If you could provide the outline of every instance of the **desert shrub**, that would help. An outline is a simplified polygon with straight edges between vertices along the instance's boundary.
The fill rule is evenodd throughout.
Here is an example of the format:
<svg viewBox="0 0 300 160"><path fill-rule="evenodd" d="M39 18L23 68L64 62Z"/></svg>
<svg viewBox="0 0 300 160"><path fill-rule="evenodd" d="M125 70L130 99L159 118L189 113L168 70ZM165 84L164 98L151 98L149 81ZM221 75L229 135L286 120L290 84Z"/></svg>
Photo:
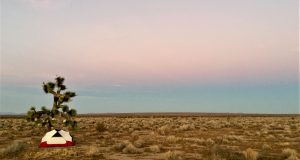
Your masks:
<svg viewBox="0 0 300 160"><path fill-rule="evenodd" d="M49 150L43 149L37 152L32 152L28 154L28 152L26 152L26 157L31 160L32 159L41 159L45 160L59 159L62 157L64 157L65 160L67 156L68 157L73 157L68 159L78 159L80 152L79 153L78 149L72 148L61 148L59 149L51 149ZM59 158L53 158L57 156L61 157Z"/></svg>
<svg viewBox="0 0 300 160"><path fill-rule="evenodd" d="M182 140L189 142L196 143L202 145L206 144L206 143L205 139L201 138L183 138Z"/></svg>
<svg viewBox="0 0 300 160"><path fill-rule="evenodd" d="M128 130L129 126L128 124L123 124L123 122L120 126L120 128L124 130Z"/></svg>
<svg viewBox="0 0 300 160"><path fill-rule="evenodd" d="M243 152L244 154L245 159L248 160L256 160L258 156L258 153L254 150L250 148L247 148L249 149L245 149L247 150Z"/></svg>
<svg viewBox="0 0 300 160"><path fill-rule="evenodd" d="M270 141L275 141L276 139L274 135L269 135L265 137L267 138L266 139Z"/></svg>
<svg viewBox="0 0 300 160"><path fill-rule="evenodd" d="M295 157L297 157L297 151L293 149L287 148L283 149L282 151L284 158Z"/></svg>
<svg viewBox="0 0 300 160"><path fill-rule="evenodd" d="M267 150L271 149L271 146L267 144L263 144L262 148L263 150Z"/></svg>
<svg viewBox="0 0 300 160"><path fill-rule="evenodd" d="M169 133L171 128L169 126L165 125L163 126L158 129L158 133L162 135L168 134L168 131Z"/></svg>
<svg viewBox="0 0 300 160"><path fill-rule="evenodd" d="M269 133L267 132L269 132L267 128L263 128L260 133L264 135L267 134Z"/></svg>
<svg viewBox="0 0 300 160"><path fill-rule="evenodd" d="M219 144L229 144L230 143L229 140L225 137L227 136L217 136L215 142Z"/></svg>
<svg viewBox="0 0 300 160"><path fill-rule="evenodd" d="M137 131L133 131L131 134L131 141L135 141L139 139L139 133Z"/></svg>
<svg viewBox="0 0 300 160"><path fill-rule="evenodd" d="M214 145L210 148L209 153L209 154L207 158L207 159L212 160L240 160L244 158L242 154L236 152L232 152L231 150L226 149L226 147L218 145Z"/></svg>
<svg viewBox="0 0 300 160"><path fill-rule="evenodd" d="M207 158L207 159L212 160L218 160L233 159L239 159L241 158L237 157L223 147L219 145L215 145L217 144L213 145L210 149L210 152L208 157Z"/></svg>
<svg viewBox="0 0 300 160"><path fill-rule="evenodd" d="M252 133L250 131L246 130L244 131L244 135L251 136L252 136Z"/></svg>
<svg viewBox="0 0 300 160"><path fill-rule="evenodd" d="M15 135L11 134L10 134L6 137L10 140L14 140L15 139Z"/></svg>
<svg viewBox="0 0 300 160"><path fill-rule="evenodd" d="M99 121L96 125L96 130L99 132L103 132L107 130L107 129L104 123L100 122Z"/></svg>
<svg viewBox="0 0 300 160"><path fill-rule="evenodd" d="M299 160L299 159L296 155L292 155L290 156L286 159L284 160Z"/></svg>
<svg viewBox="0 0 300 160"><path fill-rule="evenodd" d="M177 151L169 151L167 152L163 155L163 157L164 159L169 160L181 160L182 158L181 153Z"/></svg>
<svg viewBox="0 0 300 160"><path fill-rule="evenodd" d="M169 135L166 139L166 142L172 143L176 143L179 139L179 138L172 135L170 137Z"/></svg>
<svg viewBox="0 0 300 160"><path fill-rule="evenodd" d="M90 146L86 152L87 157L88 156L92 156L96 155L99 151L99 150L97 146Z"/></svg>
<svg viewBox="0 0 300 160"><path fill-rule="evenodd" d="M136 130L132 127L131 126L128 130L130 133L135 131Z"/></svg>
<svg viewBox="0 0 300 160"><path fill-rule="evenodd" d="M26 143L22 141L13 141L12 143L5 148L0 149L0 157L3 156L3 157L6 156L11 156L16 155L23 151L25 149L26 145Z"/></svg>
<svg viewBox="0 0 300 160"><path fill-rule="evenodd" d="M187 124L185 124L181 126L177 129L180 131L185 131L195 128Z"/></svg>
<svg viewBox="0 0 300 160"><path fill-rule="evenodd" d="M255 136L260 137L261 135L262 134L258 131L256 131L255 134Z"/></svg>
<svg viewBox="0 0 300 160"><path fill-rule="evenodd" d="M113 146L114 150L118 151L122 151L126 146L126 144L124 143L118 143Z"/></svg>
<svg viewBox="0 0 300 160"><path fill-rule="evenodd" d="M296 121L292 121L290 124L290 129L295 130L298 128L297 123Z"/></svg>
<svg viewBox="0 0 300 160"><path fill-rule="evenodd" d="M208 160L226 160L223 158L219 155L210 155L208 158Z"/></svg>
<svg viewBox="0 0 300 160"><path fill-rule="evenodd" d="M214 140L213 140L210 138L209 137L206 141L206 145L213 145L215 143Z"/></svg>
<svg viewBox="0 0 300 160"><path fill-rule="evenodd" d="M156 145L153 145L149 147L150 152L155 153L159 153L160 151L160 146Z"/></svg>
<svg viewBox="0 0 300 160"><path fill-rule="evenodd" d="M139 138L135 141L134 142L134 146L138 148L141 148L145 146L145 140L141 138Z"/></svg>
<svg viewBox="0 0 300 160"><path fill-rule="evenodd" d="M223 137L226 138L231 141L237 141L242 142L243 141L243 137L242 136L232 135L228 135Z"/></svg>
<svg viewBox="0 0 300 160"><path fill-rule="evenodd" d="M209 128L216 129L221 128L221 125L219 124L220 123L215 120L211 120L206 123L206 127Z"/></svg>
<svg viewBox="0 0 300 160"><path fill-rule="evenodd" d="M141 150L137 148L131 143L129 143L122 151L123 153L127 153L132 154L142 153L142 150Z"/></svg>
<svg viewBox="0 0 300 160"><path fill-rule="evenodd" d="M203 131L207 131L208 129L206 127L202 127L201 130Z"/></svg>

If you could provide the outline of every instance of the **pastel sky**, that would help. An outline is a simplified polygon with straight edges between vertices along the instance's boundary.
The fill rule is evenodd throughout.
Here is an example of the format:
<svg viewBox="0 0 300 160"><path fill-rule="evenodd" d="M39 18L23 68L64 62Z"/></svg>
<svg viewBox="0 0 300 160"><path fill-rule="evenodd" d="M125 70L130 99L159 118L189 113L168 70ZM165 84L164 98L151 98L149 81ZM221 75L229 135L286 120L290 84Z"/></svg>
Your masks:
<svg viewBox="0 0 300 160"><path fill-rule="evenodd" d="M87 0L1 0L1 95L0 112L7 112L24 113L31 105L40 106L44 105L51 106L51 100L50 95L45 95L41 89L42 82L53 80L57 74L64 76L69 89L77 92L78 96L74 100L71 105L81 113L102 112L232 112L259 113L299 113L299 0L293 0L174 0L111 0L107 1Z"/></svg>

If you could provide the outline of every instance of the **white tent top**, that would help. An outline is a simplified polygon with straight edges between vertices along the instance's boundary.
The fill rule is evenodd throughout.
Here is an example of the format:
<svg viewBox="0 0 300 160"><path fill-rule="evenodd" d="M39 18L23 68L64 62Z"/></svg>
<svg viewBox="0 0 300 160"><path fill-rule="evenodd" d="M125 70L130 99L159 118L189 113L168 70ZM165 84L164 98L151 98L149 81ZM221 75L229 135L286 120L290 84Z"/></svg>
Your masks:
<svg viewBox="0 0 300 160"><path fill-rule="evenodd" d="M51 131L46 133L46 135L42 138L41 142L47 142L47 144L65 144L67 140L68 141L72 142L72 138L69 133L70 132L68 132L61 130L53 130Z"/></svg>

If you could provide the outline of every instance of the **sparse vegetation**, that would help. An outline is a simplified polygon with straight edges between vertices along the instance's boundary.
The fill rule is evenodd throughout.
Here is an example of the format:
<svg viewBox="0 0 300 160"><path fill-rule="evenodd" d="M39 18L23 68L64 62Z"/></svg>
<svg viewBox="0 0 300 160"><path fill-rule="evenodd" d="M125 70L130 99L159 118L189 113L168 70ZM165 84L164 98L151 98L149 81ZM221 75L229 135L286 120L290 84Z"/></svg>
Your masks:
<svg viewBox="0 0 300 160"><path fill-rule="evenodd" d="M175 135L170 135L172 136L168 136L166 139L166 142L169 143L175 143L180 140L178 139L180 138L173 136Z"/></svg>
<svg viewBox="0 0 300 160"><path fill-rule="evenodd" d="M132 154L141 153L142 151L142 150L137 148L131 143L127 144L126 146L122 151L123 153L127 153Z"/></svg>
<svg viewBox="0 0 300 160"><path fill-rule="evenodd" d="M72 98L76 96L75 92L68 91L64 91L68 88L64 85L64 78L59 76L55 78L55 82L51 82L43 83L42 88L43 86L43 91L47 94L52 94L53 96L53 105L51 110L47 109L44 105L39 112L35 107L31 107L29 111L27 112L27 116L26 118L28 122L33 122L38 126L44 126L49 130L53 129L54 128L60 128L64 127L61 125L67 126L71 126L73 129L77 127L77 121L75 121L72 117L76 116L77 115L77 111L75 109L71 109L66 103L71 102Z"/></svg>
<svg viewBox="0 0 300 160"><path fill-rule="evenodd" d="M293 160L296 159L294 160L298 159L297 154L298 154L296 150L295 149L285 148L285 150L284 148L282 152L285 159L286 158L288 160Z"/></svg>
<svg viewBox="0 0 300 160"><path fill-rule="evenodd" d="M160 147L157 145L153 145L149 147L150 152L155 153L159 153L160 151Z"/></svg>
<svg viewBox="0 0 300 160"><path fill-rule="evenodd" d="M39 149L38 145L44 132L36 128L34 124L28 123L22 118L0 118L0 151L1 149L0 159L75 159L85 160L88 159L109 159L113 160L126 159L166 159L225 160L235 159L236 160L262 160L266 159L283 160L299 160L299 154L300 137L299 133L300 123L300 117L295 117L292 124L290 124L291 119L287 117L231 117L229 122L226 117L154 117L150 118L132 117L79 117L75 118L80 124L80 129L72 131L72 136L75 137L76 145L68 148L55 148ZM291 125L295 125L294 129L289 129L289 132L285 132ZM190 127L185 127L179 128L187 124Z"/></svg>
<svg viewBox="0 0 300 160"><path fill-rule="evenodd" d="M182 159L181 154L179 151L169 151L167 152L163 155L163 157L164 159L169 160L181 160Z"/></svg>
<svg viewBox="0 0 300 160"><path fill-rule="evenodd" d="M244 155L246 160L256 160L258 156L258 153L254 150L250 148L248 148L245 152L244 150Z"/></svg>
<svg viewBox="0 0 300 160"><path fill-rule="evenodd" d="M26 145L27 144L22 141L13 141L12 143L4 148L1 148L0 151L0 157L4 157L6 156L8 157L15 156L22 152L22 150L23 152L26 146Z"/></svg>
<svg viewBox="0 0 300 160"><path fill-rule="evenodd" d="M104 123L98 122L96 125L96 130L99 132L103 132L107 130L107 129Z"/></svg>
<svg viewBox="0 0 300 160"><path fill-rule="evenodd" d="M134 142L134 146L138 148L141 148L145 146L145 140L141 138L139 138L135 141Z"/></svg>
<svg viewBox="0 0 300 160"><path fill-rule="evenodd" d="M117 143L112 147L117 151L121 151L125 148L127 144L123 142L124 143Z"/></svg>

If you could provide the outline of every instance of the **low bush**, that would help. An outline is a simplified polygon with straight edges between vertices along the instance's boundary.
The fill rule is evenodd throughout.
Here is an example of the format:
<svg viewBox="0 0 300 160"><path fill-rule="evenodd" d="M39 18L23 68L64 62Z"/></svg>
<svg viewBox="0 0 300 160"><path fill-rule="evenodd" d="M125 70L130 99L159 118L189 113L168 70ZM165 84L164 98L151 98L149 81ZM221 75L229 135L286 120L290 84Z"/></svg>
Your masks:
<svg viewBox="0 0 300 160"><path fill-rule="evenodd" d="M244 154L245 159L248 160L256 160L258 156L258 153L254 150L250 148L247 148L249 149L245 149L247 150L243 152Z"/></svg>
<svg viewBox="0 0 300 160"><path fill-rule="evenodd" d="M102 123L98 122L96 125L96 129L98 132L102 132L107 131L107 129L104 123Z"/></svg>
<svg viewBox="0 0 300 160"><path fill-rule="evenodd" d="M0 149L0 157L3 156L1 157L8 156L13 156L18 154L22 152L26 147L26 143L22 141L13 141L12 143L5 148Z"/></svg>

